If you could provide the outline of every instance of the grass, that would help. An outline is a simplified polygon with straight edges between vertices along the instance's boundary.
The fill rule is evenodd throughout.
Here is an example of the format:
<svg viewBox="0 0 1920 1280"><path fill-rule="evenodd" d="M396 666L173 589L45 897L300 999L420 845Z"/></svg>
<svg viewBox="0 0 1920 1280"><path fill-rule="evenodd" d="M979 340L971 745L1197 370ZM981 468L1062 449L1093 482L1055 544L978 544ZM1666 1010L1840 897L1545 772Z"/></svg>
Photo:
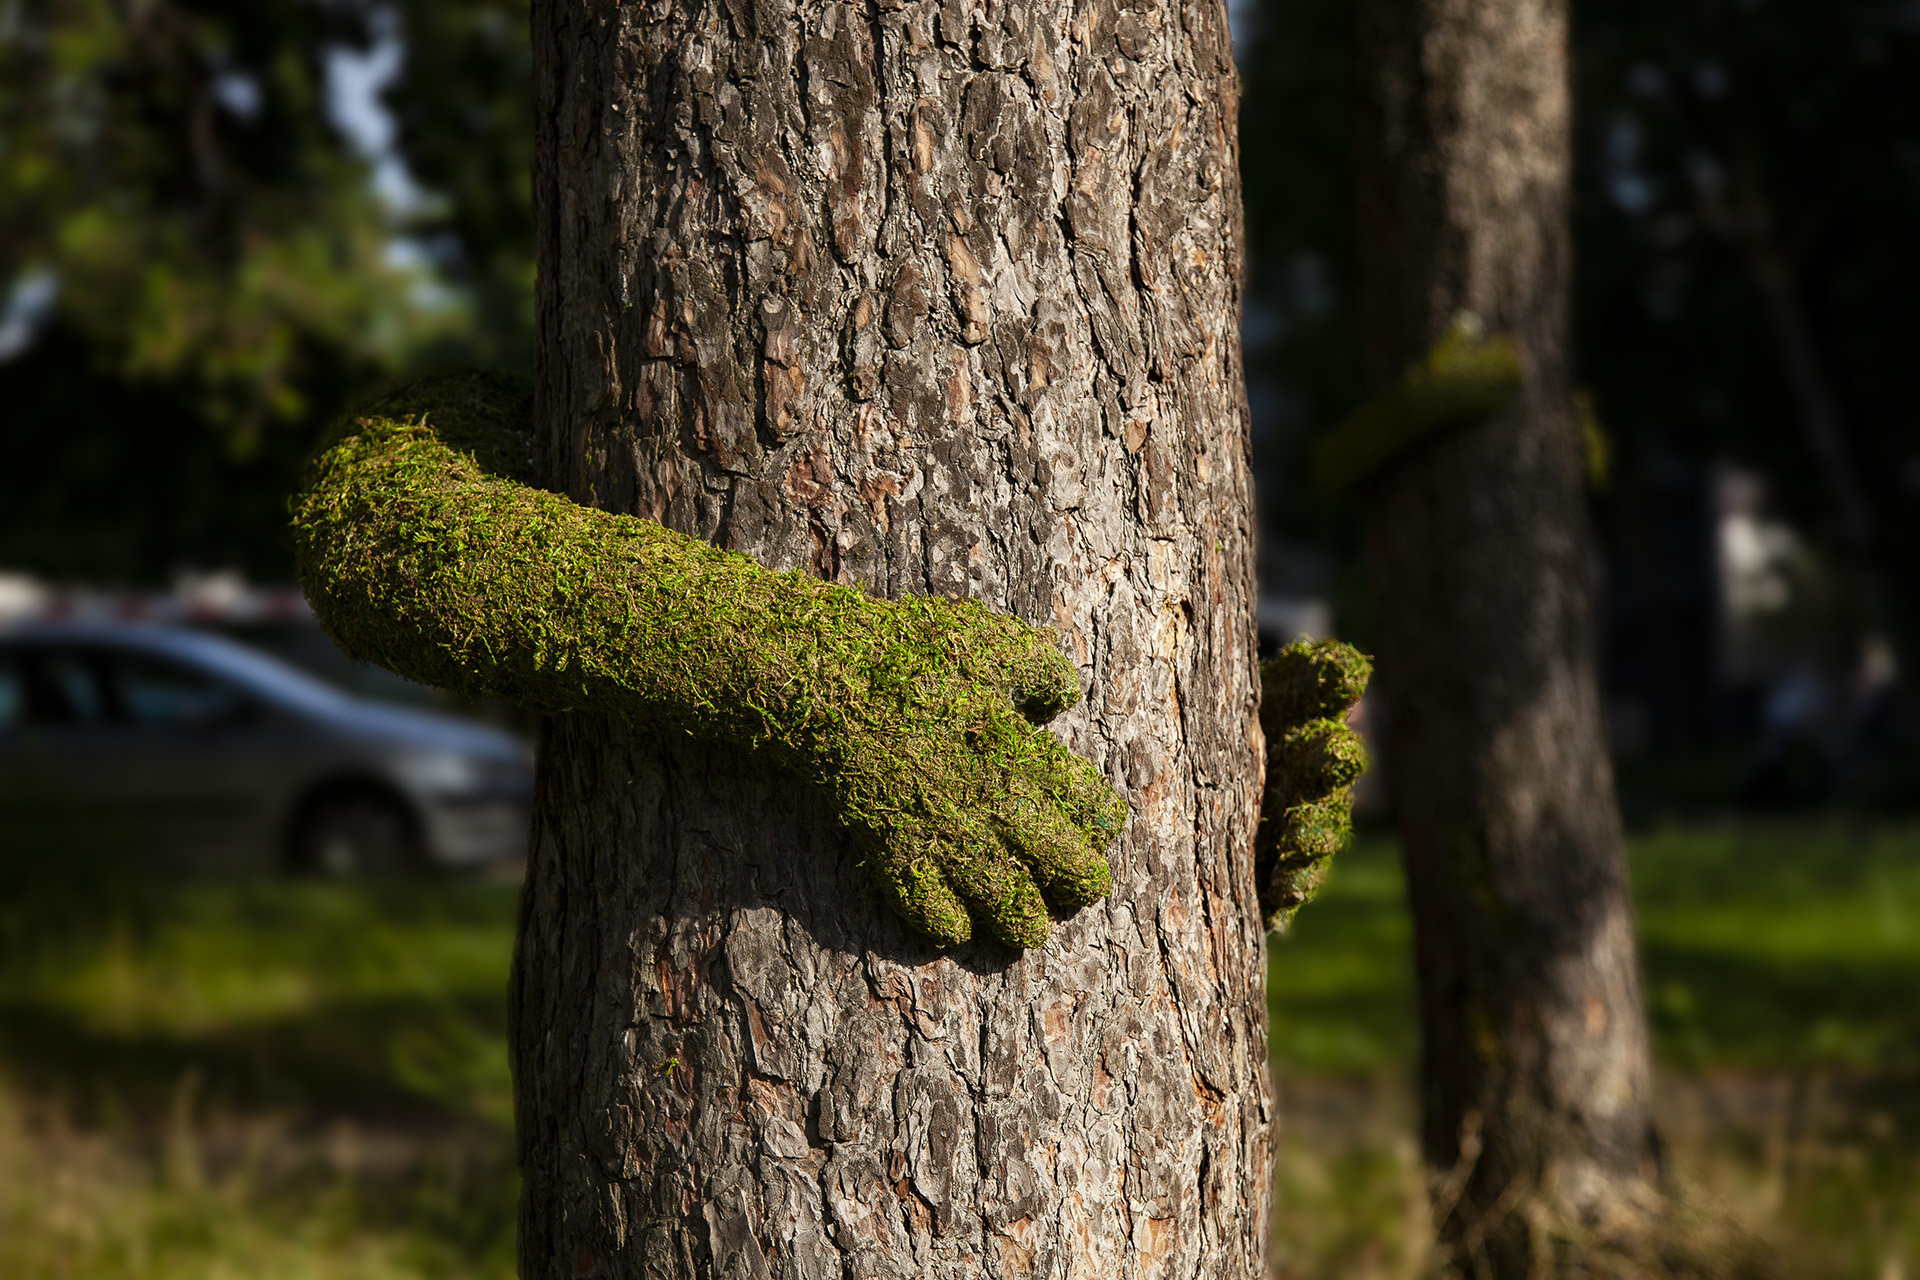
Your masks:
<svg viewBox="0 0 1920 1280"><path fill-rule="evenodd" d="M262 881L168 885L74 879L8 886L0 930L0 1274L24 1280L221 1277L511 1277L514 1201L505 1028L505 975L512 939L515 889L495 883L421 883L357 886Z"/></svg>
<svg viewBox="0 0 1920 1280"><path fill-rule="evenodd" d="M0 884L0 1275L28 1280L510 1277L514 1186L504 1029L516 891L508 884L452 882L350 886L285 882L158 884L77 876ZM1780 1248L1789 1275L1884 1280L1920 1275L1920 864L1920 828L1826 822L1675 826L1634 840L1633 867L1666 1134L1695 1183ZM1276 1274L1286 1277L1415 1277L1429 1274L1423 1176L1414 1142L1410 1075L1417 1051L1404 894L1392 843L1372 836L1337 859L1324 892L1271 949L1270 996L1282 1128L1276 1150Z"/></svg>
<svg viewBox="0 0 1920 1280"><path fill-rule="evenodd" d="M1655 833L1637 842L1632 863L1651 1018L1662 1058L1677 1065L1780 1070L1839 1069L1920 1072L1920 831L1910 828L1776 822Z"/></svg>
<svg viewBox="0 0 1920 1280"><path fill-rule="evenodd" d="M1772 819L1765 822L1669 827L1632 840L1630 865L1650 1019L1659 1059L1675 1067L1794 1071L1836 1069L1920 1072L1920 828ZM1269 995L1275 1063L1286 1070L1342 1074L1409 1067L1418 1049L1404 886L1393 842L1374 833L1338 857L1320 898L1270 950Z"/></svg>
<svg viewBox="0 0 1920 1280"><path fill-rule="evenodd" d="M1659 1070L1660 1119L1679 1166L1704 1198L1731 1210L1780 1251L1790 1275L1890 1280L1920 1273L1920 827L1831 818L1670 826L1634 838L1630 856L1649 1018ZM1374 834L1337 858L1321 896L1269 950L1269 1003L1284 1130L1277 1153L1281 1274L1291 1276L1412 1276L1424 1274L1423 1181L1414 1140L1411 1080L1418 1052L1406 895L1392 841Z"/></svg>

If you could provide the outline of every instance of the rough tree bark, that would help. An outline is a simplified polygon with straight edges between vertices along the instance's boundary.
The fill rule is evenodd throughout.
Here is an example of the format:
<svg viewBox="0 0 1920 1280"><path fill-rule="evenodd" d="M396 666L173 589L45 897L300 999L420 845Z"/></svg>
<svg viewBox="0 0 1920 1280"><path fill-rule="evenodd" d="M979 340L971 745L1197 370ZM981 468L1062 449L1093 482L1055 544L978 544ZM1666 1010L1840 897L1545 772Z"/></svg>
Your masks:
<svg viewBox="0 0 1920 1280"><path fill-rule="evenodd" d="M539 259L538 462L550 485L581 501L653 518L781 568L800 566L877 592L964 595L1063 632L1090 696L1054 726L1129 795L1129 830L1110 851L1116 889L1024 955L979 942L939 954L874 903L825 810L752 762L634 735L604 718L572 713L547 724L513 992L513 1051L524 1187L522 1276L1256 1276L1268 1199L1262 932L1249 855L1259 796L1248 443L1237 338L1239 235L1232 68L1224 5L882 0L870 7L797 0L537 1L534 5Z"/></svg>
<svg viewBox="0 0 1920 1280"><path fill-rule="evenodd" d="M1497 1275L1522 1275L1560 1224L1589 1227L1642 1200L1659 1160L1649 1112L1649 1068L1620 832L1596 678L1593 557L1567 363L1570 143L1565 0L1362 0L1365 85L1360 153L1363 320L1370 379L1384 387L1465 312L1516 340L1529 374L1517 402L1488 419L1435 435L1381 475L1368 492L1368 545L1378 617L1378 668L1392 711L1387 748L1413 906L1422 1009L1424 1142L1427 1158L1442 1174L1443 1235L1461 1253L1478 1252Z"/></svg>

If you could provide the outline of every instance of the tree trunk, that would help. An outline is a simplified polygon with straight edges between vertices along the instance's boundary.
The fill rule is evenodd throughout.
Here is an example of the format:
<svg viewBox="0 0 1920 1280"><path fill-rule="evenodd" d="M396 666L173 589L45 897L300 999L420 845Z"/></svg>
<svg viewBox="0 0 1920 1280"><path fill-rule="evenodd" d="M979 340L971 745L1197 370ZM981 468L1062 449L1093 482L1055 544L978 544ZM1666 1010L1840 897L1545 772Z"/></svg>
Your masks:
<svg viewBox="0 0 1920 1280"><path fill-rule="evenodd" d="M1116 888L1025 954L980 942L937 953L874 901L825 806L750 759L637 735L587 713L547 725L514 985L512 1041L524 1187L522 1276L1256 1276L1268 1189L1262 934L1250 863L1259 792L1248 441L1237 339L1239 236L1232 69L1224 6L934 2L534 3L539 261L538 464L556 490L877 593L967 596L1062 632L1089 692L1054 728L1129 795L1130 827L1109 852Z"/></svg>
<svg viewBox="0 0 1920 1280"><path fill-rule="evenodd" d="M1422 1009L1424 1150L1438 1173L1443 1234L1462 1264L1474 1253L1498 1275L1522 1275L1562 1223L1576 1233L1643 1199L1658 1162L1649 1109L1649 1067L1619 824L1596 677L1595 576L1567 363L1570 145L1565 0L1362 0L1362 44L1366 81L1361 139L1362 304L1370 379L1382 387L1427 350L1463 310L1516 340L1529 373L1519 400L1487 420L1436 435L1385 472L1369 492L1368 541L1378 620L1379 670L1391 709L1388 754L1414 916Z"/></svg>

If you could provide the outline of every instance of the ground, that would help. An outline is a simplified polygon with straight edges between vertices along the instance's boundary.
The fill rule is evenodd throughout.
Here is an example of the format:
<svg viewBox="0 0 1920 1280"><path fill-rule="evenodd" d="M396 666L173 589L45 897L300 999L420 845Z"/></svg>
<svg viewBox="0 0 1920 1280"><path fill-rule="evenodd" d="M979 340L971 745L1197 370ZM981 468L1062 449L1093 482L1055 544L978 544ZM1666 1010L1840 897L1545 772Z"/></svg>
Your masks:
<svg viewBox="0 0 1920 1280"><path fill-rule="evenodd" d="M1630 840L1631 871L1658 1074L1658 1116L1684 1177L1704 1200L1730 1209L1751 1231L1780 1249L1786 1276L1891 1280L1920 1273L1920 947L1920 828L1831 819L1688 823L1640 833ZM1418 1050L1408 924L1395 850L1377 836L1341 855L1322 895L1270 949L1269 998L1282 1121L1277 1163L1276 1263L1281 1277L1410 1277L1422 1275L1427 1230L1409 1081Z"/></svg>
<svg viewBox="0 0 1920 1280"><path fill-rule="evenodd" d="M290 882L171 886L35 876L0 886L0 1273L22 1280L511 1277L514 1193L504 1027L515 887L500 880L354 886ZM1794 1277L1877 1280L1920 1274L1920 859L1920 827L1828 819L1675 825L1637 835L1631 849L1666 1131L1691 1179L1782 1249ZM1415 1046L1403 895L1391 842L1376 834L1337 858L1323 893L1272 946L1273 1047L1282 1107L1275 1266L1287 1277L1420 1277L1427 1231L1408 1084Z"/></svg>

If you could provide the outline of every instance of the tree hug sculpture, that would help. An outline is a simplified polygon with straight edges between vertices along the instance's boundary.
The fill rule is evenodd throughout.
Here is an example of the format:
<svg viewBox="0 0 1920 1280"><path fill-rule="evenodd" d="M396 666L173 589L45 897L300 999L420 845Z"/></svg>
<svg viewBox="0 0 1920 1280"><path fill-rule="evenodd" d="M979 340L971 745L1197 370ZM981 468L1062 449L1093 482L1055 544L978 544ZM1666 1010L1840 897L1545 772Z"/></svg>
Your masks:
<svg viewBox="0 0 1920 1280"><path fill-rule="evenodd" d="M1079 676L1053 633L968 602L913 596L891 602L799 572L776 572L650 521L585 507L530 485L531 386L511 376L477 373L425 380L374 403L317 456L292 512L300 575L323 627L351 656L462 694L494 696L545 713L592 707L649 728L752 751L830 797L881 898L917 931L944 947L983 933L1016 948L1044 944L1053 914L1071 914L1110 890L1105 850L1126 822L1126 804L1102 776L1039 726L1080 700ZM1364 767L1364 751L1343 716L1363 691L1371 666L1348 645L1293 644L1263 670L1268 785L1255 862L1263 911L1282 926L1311 894L1325 862L1347 839L1351 784Z"/></svg>

